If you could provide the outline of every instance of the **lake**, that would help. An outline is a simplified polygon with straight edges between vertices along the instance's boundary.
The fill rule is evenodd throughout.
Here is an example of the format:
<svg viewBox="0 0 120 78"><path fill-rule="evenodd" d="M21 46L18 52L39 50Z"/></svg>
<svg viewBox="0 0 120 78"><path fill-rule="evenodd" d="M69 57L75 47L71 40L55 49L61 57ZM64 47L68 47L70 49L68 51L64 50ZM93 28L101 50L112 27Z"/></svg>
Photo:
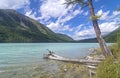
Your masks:
<svg viewBox="0 0 120 78"><path fill-rule="evenodd" d="M95 48L99 46L98 43L1 43L0 46L0 78L5 78L6 78L10 75L8 73L5 72L17 71L21 70L21 71L25 68L29 67L30 69L33 65L34 66L47 63L49 61L44 60L43 58L43 54L44 54L48 53L47 49L51 50L51 51L55 52L55 54L66 57L71 58L79 58L77 59L84 57L90 53L89 50L91 48ZM3 73L6 73L4 76L3 75ZM7 76L5 77L5 76L6 75L9 75Z"/></svg>

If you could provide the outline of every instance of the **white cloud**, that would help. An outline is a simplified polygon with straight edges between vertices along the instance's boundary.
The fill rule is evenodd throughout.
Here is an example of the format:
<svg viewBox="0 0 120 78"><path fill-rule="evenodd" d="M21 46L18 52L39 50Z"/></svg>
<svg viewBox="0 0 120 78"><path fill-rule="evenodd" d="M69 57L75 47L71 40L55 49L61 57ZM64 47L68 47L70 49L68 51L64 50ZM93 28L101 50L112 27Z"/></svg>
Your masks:
<svg viewBox="0 0 120 78"><path fill-rule="evenodd" d="M31 15L32 11L29 11L24 14L27 16Z"/></svg>
<svg viewBox="0 0 120 78"><path fill-rule="evenodd" d="M102 12L104 11L100 10L97 12L97 15L101 15L103 16L99 19L104 20L104 22L99 24L100 29L102 33L102 35L108 34L109 33L113 31L118 28L118 24L117 26L118 20L120 23L119 18L120 20L119 16L120 18L120 12L116 11L113 11L111 15L108 13L111 11ZM94 28L90 26L89 28L85 28L89 26L85 26L85 24L82 26L86 27L82 30L78 30L76 31L78 32L74 31L74 35L73 38L77 40L82 39L94 37L97 37L95 35Z"/></svg>
<svg viewBox="0 0 120 78"><path fill-rule="evenodd" d="M56 23L52 23L54 22L50 23L50 24L46 26L48 27L54 31L55 31L60 28L60 26L58 22Z"/></svg>
<svg viewBox="0 0 120 78"><path fill-rule="evenodd" d="M83 13L83 11L81 10L77 10L73 11L73 10L69 13L67 13L67 14L60 17L59 18L60 22L63 23L64 23L72 19L73 17L74 19L76 15ZM63 17L65 18L62 18Z"/></svg>
<svg viewBox="0 0 120 78"><path fill-rule="evenodd" d="M65 8L64 1L65 0L41 0L42 2L40 6L40 11L39 9L40 14L39 18L38 15L36 18L36 12L32 12L32 10L28 10L26 13L26 15L34 19L39 20L44 24L55 32L59 33L60 31L60 33L67 32L67 34L71 36L73 38L77 40L78 39L83 39L88 38L95 37L95 35L94 28L90 26L86 26L90 24L81 24L76 27L72 26L69 26L71 25L66 23L71 20L82 13L83 13L82 15L86 16L88 15L88 11L84 12L82 11L84 10L76 9L71 9L71 7L67 8ZM111 14L109 10L104 12L101 8L96 14L97 15L103 15L100 18L100 20L104 21L104 24L103 22L99 24L102 34L107 34L112 31L116 29L117 28L116 24L116 20L117 21L119 20L115 17L119 17L117 16L120 15L120 12L115 11ZM68 32L72 33L74 34L69 34ZM95 0L97 1L99 0ZM52 21L51 19L52 17Z"/></svg>
<svg viewBox="0 0 120 78"><path fill-rule="evenodd" d="M45 0L44 2L43 0L41 7L40 5L40 10L41 16L39 17L40 21L41 22L42 22L48 26L46 27L48 27L54 31L56 32L67 31L72 31L73 29L68 25L64 25L65 23L76 17L76 15L81 14L83 11L79 9L73 10L74 9L71 9L75 7L71 7L71 6L67 8L66 7L65 3L64 5L65 1L66 0L58 0L60 1L56 0ZM56 20L52 21L51 21L51 18Z"/></svg>
<svg viewBox="0 0 120 78"><path fill-rule="evenodd" d="M54 31L56 32L67 31L73 31L73 27L72 29L69 25L64 25L64 23L70 20L76 16L77 14L82 13L77 11L79 10L75 10L74 13L73 11L71 15L71 13L64 16L58 17L58 19L54 22L49 22L51 23L47 24L47 28L48 27ZM63 17L64 17L64 18L63 19Z"/></svg>
<svg viewBox="0 0 120 78"><path fill-rule="evenodd" d="M61 32L68 30L66 31L72 31L72 28L69 27L69 25L63 25L65 26L60 25L60 23L59 22L53 23L53 22L48 25L46 26L48 27L54 31L58 33Z"/></svg>
<svg viewBox="0 0 120 78"><path fill-rule="evenodd" d="M94 28L92 27L90 28L86 28L85 30L81 30L76 32L75 33L73 37L73 38L77 40L81 39L90 38L96 37L96 35L94 31ZM99 26L102 33L102 35L108 34L109 33L118 28L118 25L117 27L116 22L104 22L106 23L101 23Z"/></svg>
<svg viewBox="0 0 120 78"><path fill-rule="evenodd" d="M107 21L112 22L116 22L116 24L118 20L119 22L120 12L119 11L115 11L111 12L109 10L105 12L104 13L102 9L98 11L96 15L101 15L100 20L106 21L109 22ZM110 15L110 13L111 13L111 14Z"/></svg>
<svg viewBox="0 0 120 78"><path fill-rule="evenodd" d="M73 33L75 34L82 30L82 29L84 26L84 24L80 24L79 26L71 28L73 29Z"/></svg>
<svg viewBox="0 0 120 78"><path fill-rule="evenodd" d="M115 16L120 15L120 11L114 11L113 14Z"/></svg>
<svg viewBox="0 0 120 78"><path fill-rule="evenodd" d="M120 16L120 12L116 11L111 12L112 14L108 16L107 17L106 21L119 23L120 21L119 22Z"/></svg>
<svg viewBox="0 0 120 78"><path fill-rule="evenodd" d="M24 8L22 7L26 6L30 4L29 0L0 0L0 9L15 9Z"/></svg>
<svg viewBox="0 0 120 78"><path fill-rule="evenodd" d="M87 11L82 15L87 16L88 15L88 11Z"/></svg>
<svg viewBox="0 0 120 78"><path fill-rule="evenodd" d="M120 21L120 11L114 11L112 16L109 18L111 19L115 22L119 23Z"/></svg>
<svg viewBox="0 0 120 78"><path fill-rule="evenodd" d="M56 0L45 0L47 1L43 1L42 5L40 7L41 19L47 19L52 18L50 17L56 18L62 15L65 15L67 11L66 12L65 5L62 4L66 2L63 0L58 0L60 1Z"/></svg>
<svg viewBox="0 0 120 78"><path fill-rule="evenodd" d="M101 20L106 20L107 19L110 12L111 11L103 12L103 10L101 8L97 13L96 15L101 16L100 19Z"/></svg>
<svg viewBox="0 0 120 78"><path fill-rule="evenodd" d="M100 23L100 27L102 34L109 34L107 33L111 32L117 28L119 27L116 25L116 22L106 22L101 24Z"/></svg>
<svg viewBox="0 0 120 78"><path fill-rule="evenodd" d="M44 1L40 7L41 18L39 19L47 21L51 18L56 18L60 19L64 18L64 22L68 21L75 17L77 15L82 13L82 10L78 10L80 9L74 11L73 12L72 7L68 7L67 9L65 3L64 5L65 1L66 0L58 0L60 1L56 0L48 0Z"/></svg>
<svg viewBox="0 0 120 78"><path fill-rule="evenodd" d="M94 30L94 28L90 26L89 27L84 25L80 25L76 27L73 27L72 25L72 27L68 25L64 25L65 22L69 21L78 15L82 13L86 16L88 15L88 11L84 12L84 14L83 11L84 10L78 10L80 9L74 10L73 10L70 8L65 9L65 6L61 4L65 3L64 2L64 0L59 0L61 1L55 0L46 0L46 2L43 2L42 6L40 7L40 11L42 16L40 17L42 21L47 22L45 21L49 21L50 18L56 18L57 20L53 22L52 21L47 24L47 28L48 27L54 31L57 32L61 32L65 31L69 32L73 32L73 35L71 35L72 38L77 39L83 39L87 38L96 37ZM115 27L116 25L115 26L116 22L114 21L110 22L106 22L102 23L99 25L101 30L102 34L107 34L112 31L116 29L118 27ZM105 21L109 18L114 15L114 16L120 14L116 12L114 12L110 17L109 13L110 15L110 11L109 10L104 12L101 8L97 13L96 15L103 15L100 18L100 20L104 20ZM86 28L87 27L89 28ZM81 29L82 28L84 29Z"/></svg>
<svg viewBox="0 0 120 78"><path fill-rule="evenodd" d="M26 12L25 15L33 19L38 20L39 18L40 17L36 17L36 12L32 13L32 10L30 10Z"/></svg>
<svg viewBox="0 0 120 78"><path fill-rule="evenodd" d="M81 30L77 32L76 31L73 37L76 41L77 40L88 38L95 37L95 33L93 28L88 28L90 29Z"/></svg>

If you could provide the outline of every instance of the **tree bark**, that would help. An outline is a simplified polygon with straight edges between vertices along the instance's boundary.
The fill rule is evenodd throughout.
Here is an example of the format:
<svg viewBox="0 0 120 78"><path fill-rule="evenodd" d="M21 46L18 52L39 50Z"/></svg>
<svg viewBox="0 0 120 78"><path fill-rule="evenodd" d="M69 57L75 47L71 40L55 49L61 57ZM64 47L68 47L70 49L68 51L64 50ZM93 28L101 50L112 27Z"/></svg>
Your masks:
<svg viewBox="0 0 120 78"><path fill-rule="evenodd" d="M103 53L103 54L105 57L112 56L112 54L110 50L106 44L102 36L101 37L101 32L99 27L98 24L98 20L96 19L92 19L93 26L96 34L97 39L99 43L101 50ZM92 1L93 0L88 0L89 10L90 10L91 18L93 16L94 18L95 14L93 6Z"/></svg>

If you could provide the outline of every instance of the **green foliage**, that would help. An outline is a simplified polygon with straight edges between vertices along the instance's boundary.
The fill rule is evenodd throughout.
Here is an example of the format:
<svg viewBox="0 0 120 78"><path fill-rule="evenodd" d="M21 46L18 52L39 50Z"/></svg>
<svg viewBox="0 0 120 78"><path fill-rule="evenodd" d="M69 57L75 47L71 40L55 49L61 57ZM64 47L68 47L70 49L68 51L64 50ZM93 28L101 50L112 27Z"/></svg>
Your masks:
<svg viewBox="0 0 120 78"><path fill-rule="evenodd" d="M30 18L18 13L17 11L8 9L7 10L1 9L0 10L0 18L1 16L0 25L0 42L18 42L16 43L21 42L68 42L73 41L73 39L69 37L64 35L60 35L55 33L45 26L43 24L39 23L36 21Z"/></svg>
<svg viewBox="0 0 120 78"><path fill-rule="evenodd" d="M116 37L117 41L116 39L116 43L111 46L110 47L111 50L113 55L116 59L119 59L120 57L120 32L117 32Z"/></svg>
<svg viewBox="0 0 120 78"><path fill-rule="evenodd" d="M120 37L120 26L119 28L112 32L106 36L104 37L105 41L110 42L117 42L118 39L116 38Z"/></svg>
<svg viewBox="0 0 120 78"><path fill-rule="evenodd" d="M66 41L73 41L73 39L68 36L64 34L59 34L59 32L56 36L60 39L63 40L64 39Z"/></svg>
<svg viewBox="0 0 120 78"><path fill-rule="evenodd" d="M104 59L106 60L102 62L98 67L97 71L96 78L120 78L120 63L116 63L115 65L115 62L113 58L114 57L110 57L106 59Z"/></svg>
<svg viewBox="0 0 120 78"><path fill-rule="evenodd" d="M120 78L120 47L119 36L117 42L118 43L116 43L111 46L110 47L111 50L114 57L110 57L104 60L98 67L97 71L96 78Z"/></svg>
<svg viewBox="0 0 120 78"><path fill-rule="evenodd" d="M91 16L90 19L93 20L97 20L103 15L98 15L94 16Z"/></svg>
<svg viewBox="0 0 120 78"><path fill-rule="evenodd" d="M114 44L111 46L110 47L111 50L113 55L116 59L119 59L120 57L120 42L115 44Z"/></svg>
<svg viewBox="0 0 120 78"><path fill-rule="evenodd" d="M31 39L27 39L26 37L24 37L19 34L18 34L14 31L13 31L8 28L4 26L0 26L0 42L16 42L20 41L18 42L22 41L22 42L26 41L26 42L30 40Z"/></svg>

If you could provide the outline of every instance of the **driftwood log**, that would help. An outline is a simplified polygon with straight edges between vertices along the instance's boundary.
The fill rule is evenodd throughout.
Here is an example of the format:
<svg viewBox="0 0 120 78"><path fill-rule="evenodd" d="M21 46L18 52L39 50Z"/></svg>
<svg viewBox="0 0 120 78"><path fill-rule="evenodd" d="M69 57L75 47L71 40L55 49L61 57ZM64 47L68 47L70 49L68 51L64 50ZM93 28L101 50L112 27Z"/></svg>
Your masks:
<svg viewBox="0 0 120 78"><path fill-rule="evenodd" d="M74 59L62 57L55 54L48 54L44 57L48 59L61 61L66 62L71 62L85 64L97 64L101 62L102 61L98 60L94 59L95 60L89 59Z"/></svg>

